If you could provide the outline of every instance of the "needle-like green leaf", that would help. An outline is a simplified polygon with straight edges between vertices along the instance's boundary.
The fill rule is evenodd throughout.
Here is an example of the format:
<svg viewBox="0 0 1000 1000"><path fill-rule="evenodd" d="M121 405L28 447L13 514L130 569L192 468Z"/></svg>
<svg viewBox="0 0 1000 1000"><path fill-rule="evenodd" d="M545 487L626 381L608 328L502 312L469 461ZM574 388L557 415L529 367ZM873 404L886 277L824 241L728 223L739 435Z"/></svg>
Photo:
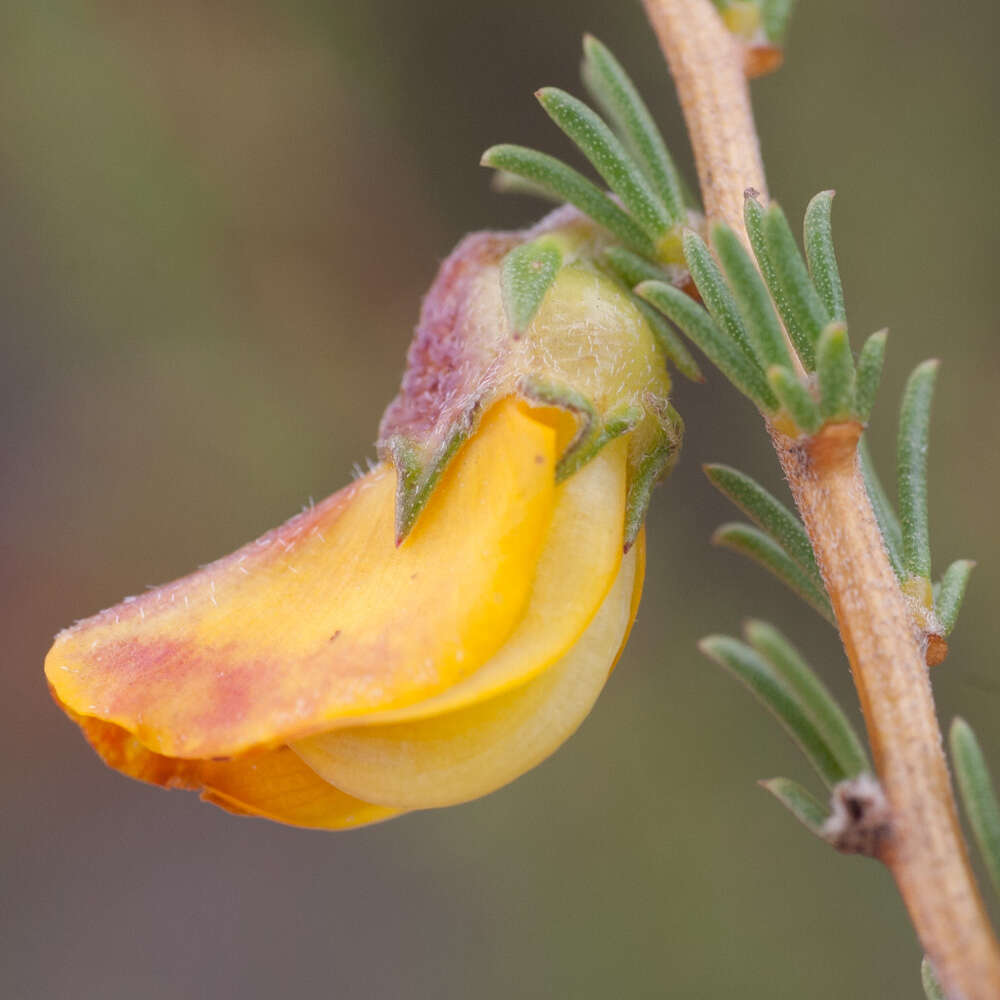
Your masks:
<svg viewBox="0 0 1000 1000"><path fill-rule="evenodd" d="M633 218L656 243L672 229L675 222L621 142L599 116L583 102L558 88L548 87L537 91L536 97L550 117L579 148L612 190L618 195Z"/></svg>
<svg viewBox="0 0 1000 1000"><path fill-rule="evenodd" d="M873 334L866 340L858 357L855 391L855 409L858 420L866 424L871 413L881 378L885 354L888 330L881 330Z"/></svg>
<svg viewBox="0 0 1000 1000"><path fill-rule="evenodd" d="M811 578L785 551L780 545L762 531L750 525L738 523L721 525L712 536L712 542L747 556L766 568L813 607L819 614L833 625L835 620L828 596L823 588L817 586Z"/></svg>
<svg viewBox="0 0 1000 1000"><path fill-rule="evenodd" d="M987 765L975 735L967 722L957 717L952 724L949 735L949 744L957 782L968 821L996 892L1000 895L1000 808Z"/></svg>
<svg viewBox="0 0 1000 1000"><path fill-rule="evenodd" d="M784 43L790 18L795 4L795 0L759 0L763 27L766 37L772 44L780 45Z"/></svg>
<svg viewBox="0 0 1000 1000"><path fill-rule="evenodd" d="M921 965L921 978L922 984L927 1000L947 1000L943 990L938 981L932 966L928 959L924 955Z"/></svg>
<svg viewBox="0 0 1000 1000"><path fill-rule="evenodd" d="M706 311L683 292L671 285L657 281L645 281L634 290L637 294L663 313L690 339L694 342L731 382L738 389L750 398L763 412L770 413L777 409L778 403L762 372L716 325Z"/></svg>
<svg viewBox="0 0 1000 1000"><path fill-rule="evenodd" d="M491 188L498 193L522 195L539 198L556 204L560 204L565 200L552 190L518 175L504 171L497 171L492 175Z"/></svg>
<svg viewBox="0 0 1000 1000"><path fill-rule="evenodd" d="M683 376L694 382L702 383L706 380L697 362L680 337L674 330L664 316L642 299L634 296L633 300L642 313L666 356Z"/></svg>
<svg viewBox="0 0 1000 1000"><path fill-rule="evenodd" d="M750 243L760 271L775 304L783 316L786 306L782 303L780 286L777 275L769 255L764 232L764 223L765 209L757 199L760 195L752 189L747 189L744 194L744 221Z"/></svg>
<svg viewBox="0 0 1000 1000"><path fill-rule="evenodd" d="M859 459L866 488L890 561L897 576L901 581L904 577L904 573L901 526L892 505L888 499L874 466L867 440L867 435L863 435L859 444Z"/></svg>
<svg viewBox="0 0 1000 1000"><path fill-rule="evenodd" d="M764 211L763 232L768 258L777 280L778 288L772 290L786 327L805 368L811 371L815 366L815 346L821 332L831 319L812 282L783 211L775 202Z"/></svg>
<svg viewBox="0 0 1000 1000"><path fill-rule="evenodd" d="M760 361L747 335L736 302L722 273L704 241L694 231L686 230L683 236L684 253L688 268L704 304L720 329L739 346L750 362L763 373Z"/></svg>
<svg viewBox="0 0 1000 1000"><path fill-rule="evenodd" d="M765 368L775 365L792 368L792 361L782 327L766 287L755 265L739 239L729 227L722 223L715 223L711 230L711 240L728 280L752 345Z"/></svg>
<svg viewBox="0 0 1000 1000"><path fill-rule="evenodd" d="M586 85L635 158L648 181L662 202L673 224L680 222L686 216L682 182L661 134L639 93L621 65L608 48L590 34L584 37L583 79Z"/></svg>
<svg viewBox="0 0 1000 1000"><path fill-rule="evenodd" d="M970 560L958 560L950 565L934 589L935 612L946 636L951 633L954 627L965 595L970 575L976 564Z"/></svg>
<svg viewBox="0 0 1000 1000"><path fill-rule="evenodd" d="M542 238L520 245L506 254L501 267L501 293L507 317L516 335L520 335L527 329L562 265L562 252L554 240Z"/></svg>
<svg viewBox="0 0 1000 1000"><path fill-rule="evenodd" d="M664 352L682 374L692 381L703 382L704 377L696 361L664 316L647 303L635 296L634 300L659 341ZM651 280L669 282L669 275L663 269L644 258L621 247L609 247L604 251L603 262L619 280L631 290L644 281Z"/></svg>
<svg viewBox="0 0 1000 1000"><path fill-rule="evenodd" d="M714 635L702 639L698 645L703 653L730 671L756 695L760 700L779 720L827 785L832 786L844 778L843 772L809 715L786 685L764 658L748 645L728 636Z"/></svg>
<svg viewBox="0 0 1000 1000"><path fill-rule="evenodd" d="M936 376L939 363L934 359L919 365L910 376L904 392L900 416L897 457L898 493L903 546L903 565L908 576L930 579L931 563L927 503L927 458L931 407Z"/></svg>
<svg viewBox="0 0 1000 1000"><path fill-rule="evenodd" d="M655 246L644 230L622 209L583 175L557 159L541 152L516 145L505 144L492 147L483 154L481 165L519 176L546 190L559 200L571 203L635 251L651 257L655 255Z"/></svg>
<svg viewBox="0 0 1000 1000"><path fill-rule="evenodd" d="M852 416L855 378L854 362L845 326L841 323L831 323L823 330L816 348L816 373L820 396L820 413L827 421L846 420Z"/></svg>
<svg viewBox="0 0 1000 1000"><path fill-rule="evenodd" d="M648 259L621 247L611 246L604 250L603 258L616 274L631 290L644 281L658 281L670 283L670 275L666 270Z"/></svg>
<svg viewBox="0 0 1000 1000"><path fill-rule="evenodd" d="M778 542L790 557L808 574L817 588L823 588L822 580L806 530L796 515L755 480L736 469L720 464L704 465L704 470L711 483L733 502L760 528Z"/></svg>
<svg viewBox="0 0 1000 1000"><path fill-rule="evenodd" d="M821 836L821 829L828 815L828 810L809 792L799 784L787 778L778 777L757 782L792 813L794 817L815 835Z"/></svg>
<svg viewBox="0 0 1000 1000"><path fill-rule="evenodd" d="M804 243L810 276L829 315L833 321L846 325L846 313L842 286L832 236L831 211L834 192L830 190L815 195L808 204L804 220Z"/></svg>
<svg viewBox="0 0 1000 1000"><path fill-rule="evenodd" d="M775 365L767 371L767 381L783 407L789 414L802 432L809 434L815 433L823 423L819 407L809 390L791 370Z"/></svg>
<svg viewBox="0 0 1000 1000"><path fill-rule="evenodd" d="M754 649L763 656L792 691L813 720L822 738L839 765L844 777L849 778L871 771L871 766L861 741L838 704L817 675L796 650L779 631L767 623L759 621L749 621L745 628L746 638Z"/></svg>

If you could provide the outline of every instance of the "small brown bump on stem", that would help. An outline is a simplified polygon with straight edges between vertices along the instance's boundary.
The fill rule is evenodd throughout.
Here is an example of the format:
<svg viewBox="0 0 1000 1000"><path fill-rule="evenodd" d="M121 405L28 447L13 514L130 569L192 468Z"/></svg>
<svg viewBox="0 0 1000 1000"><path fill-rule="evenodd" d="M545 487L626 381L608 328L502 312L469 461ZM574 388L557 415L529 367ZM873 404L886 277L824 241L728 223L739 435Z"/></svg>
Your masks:
<svg viewBox="0 0 1000 1000"><path fill-rule="evenodd" d="M744 54L744 71L747 79L755 79L775 72L782 66L784 59L784 52L780 46L764 43L747 45Z"/></svg>
<svg viewBox="0 0 1000 1000"><path fill-rule="evenodd" d="M948 643L944 636L937 634L931 634L927 636L927 643L925 653L925 660L928 667L932 667L937 666L944 662L947 657L949 649Z"/></svg>
<svg viewBox="0 0 1000 1000"><path fill-rule="evenodd" d="M883 791L878 781L870 775L863 774L840 782L833 788L830 801L831 813L821 829L821 834L834 848L842 853L863 855L874 858L880 858L883 846L891 835L891 812Z"/></svg>

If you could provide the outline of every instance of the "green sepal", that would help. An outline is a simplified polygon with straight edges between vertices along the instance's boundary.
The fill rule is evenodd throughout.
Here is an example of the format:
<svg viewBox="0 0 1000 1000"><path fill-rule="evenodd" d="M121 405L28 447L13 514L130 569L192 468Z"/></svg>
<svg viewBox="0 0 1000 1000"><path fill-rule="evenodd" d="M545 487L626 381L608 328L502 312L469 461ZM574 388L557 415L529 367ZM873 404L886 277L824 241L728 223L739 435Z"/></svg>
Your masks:
<svg viewBox="0 0 1000 1000"><path fill-rule="evenodd" d="M806 385L789 369L775 365L767 371L767 379L774 394L800 431L806 434L814 434L823 423L819 407Z"/></svg>
<svg viewBox="0 0 1000 1000"><path fill-rule="evenodd" d="M931 564L927 503L927 459L932 398L939 362L931 360L921 363L912 373L905 388L901 407L897 455L897 491L902 532L903 566L907 576L930 580Z"/></svg>
<svg viewBox="0 0 1000 1000"><path fill-rule="evenodd" d="M879 478L872 459L866 435L862 435L858 450L861 469L867 492L891 563L898 579L903 580L905 576L902 552L902 530L898 519Z"/></svg>
<svg viewBox="0 0 1000 1000"><path fill-rule="evenodd" d="M1000 806L986 762L973 730L964 719L956 718L949 729L949 744L953 765L965 812L984 863L996 892L1000 895Z"/></svg>
<svg viewBox="0 0 1000 1000"><path fill-rule="evenodd" d="M550 237L542 237L536 240L517 246L506 255L501 265L501 292L508 321L516 336L522 334L530 324L559 271L563 261L563 252L557 241Z"/></svg>
<svg viewBox="0 0 1000 1000"><path fill-rule="evenodd" d="M657 253L654 243L645 231L632 218L582 174L555 158L541 152L516 145L506 144L492 147L482 155L481 165L519 176L544 189L560 201L569 202L628 246L642 254L652 257Z"/></svg>
<svg viewBox="0 0 1000 1000"><path fill-rule="evenodd" d="M686 215L682 181L660 132L640 95L624 69L607 47L591 35L585 35L582 75L585 84L634 157L652 188L659 197L673 224L679 223Z"/></svg>
<svg viewBox="0 0 1000 1000"><path fill-rule="evenodd" d="M948 1000L938 980L932 965L927 957L923 956L921 964L921 982L927 1000Z"/></svg>
<svg viewBox="0 0 1000 1000"><path fill-rule="evenodd" d="M868 423L880 383L884 361L888 331L880 330L873 334L866 340L858 357L855 387L855 410L858 420L863 423Z"/></svg>
<svg viewBox="0 0 1000 1000"><path fill-rule="evenodd" d="M957 560L949 566L938 583L934 587L934 610L946 636L950 634L954 628L964 599L969 579L976 563L970 560Z"/></svg>
<svg viewBox="0 0 1000 1000"><path fill-rule="evenodd" d="M726 275L755 352L765 368L775 365L792 368L792 361L782 327L775 312L770 296L757 268L735 233L723 223L715 223L711 229L711 240Z"/></svg>
<svg viewBox="0 0 1000 1000"><path fill-rule="evenodd" d="M797 516L755 480L736 469L720 464L710 464L703 467L710 482L726 496L760 528L773 538L810 578L817 588L824 587L807 532Z"/></svg>
<svg viewBox="0 0 1000 1000"><path fill-rule="evenodd" d="M546 112L580 150L613 191L618 195L629 214L657 244L670 232L675 222L621 142L599 116L583 102L559 88L549 87L539 90L535 95Z"/></svg>
<svg viewBox="0 0 1000 1000"><path fill-rule="evenodd" d="M436 453L426 461L421 450L413 440L401 435L396 435L388 439L385 448L392 461L397 473L395 505L395 541L398 546L405 540L447 466L474 428L473 413L466 413L455 423L450 434Z"/></svg>
<svg viewBox="0 0 1000 1000"><path fill-rule="evenodd" d="M548 382L533 376L526 376L518 382L518 391L525 398L537 404L558 407L571 413L578 419L578 431L556 464L556 481L561 482L584 466L610 441L634 429L643 418L644 412L639 406L626 404L601 416L591 401L570 386Z"/></svg>
<svg viewBox="0 0 1000 1000"><path fill-rule="evenodd" d="M712 536L713 544L720 545L747 556L760 564L806 601L831 624L835 624L835 618L826 592L787 554L783 548L768 535L753 526L740 523L731 523L720 526Z"/></svg>
<svg viewBox="0 0 1000 1000"><path fill-rule="evenodd" d="M656 421L646 421L652 426L649 434L635 433L630 442L628 484L626 502L624 549L628 551L638 534L646 514L654 487L671 472L679 456L684 427L683 419L669 402L657 416Z"/></svg>
<svg viewBox="0 0 1000 1000"><path fill-rule="evenodd" d="M771 289L786 327L804 367L811 372L815 366L815 346L822 330L829 323L830 318L814 286L783 211L777 203L772 203L763 214L763 233L767 251L767 258L773 268L778 287Z"/></svg>
<svg viewBox="0 0 1000 1000"><path fill-rule="evenodd" d="M772 795L804 826L816 836L822 838L822 827L828 817L828 809L808 791L796 782L782 777L758 781L758 784Z"/></svg>
<svg viewBox="0 0 1000 1000"><path fill-rule="evenodd" d="M841 774L830 784L871 771L871 766L861 740L836 701L814 671L791 644L776 628L762 621L749 621L745 627L745 634L748 642L759 654L766 658L776 672L793 692L812 719L823 740L838 764Z"/></svg>
<svg viewBox="0 0 1000 1000"><path fill-rule="evenodd" d="M735 387L747 396L765 413L772 413L777 410L778 402L759 367L749 359L743 351L718 328L705 310L679 289L661 281L645 281L635 289L635 293L666 315L713 362Z"/></svg>
<svg viewBox="0 0 1000 1000"><path fill-rule="evenodd" d="M827 785L831 786L843 779L843 772L809 714L794 693L766 660L750 646L732 637L716 635L704 638L698 644L700 651L728 670L747 687L780 722Z"/></svg>
<svg viewBox="0 0 1000 1000"><path fill-rule="evenodd" d="M828 190L819 193L812 198L807 207L804 220L804 243L809 272L815 287L832 321L846 325L847 319L841 280L837 263L832 235L831 212L834 191Z"/></svg>
<svg viewBox="0 0 1000 1000"><path fill-rule="evenodd" d="M816 375L820 398L820 413L826 421L843 421L851 419L854 415L855 366L845 326L839 321L828 325L821 334L816 349Z"/></svg>
<svg viewBox="0 0 1000 1000"><path fill-rule="evenodd" d="M578 432L557 460L556 477L561 480L581 467L614 438L628 434L629 517L640 518L652 483L677 451L679 422L668 404L670 382L661 341L636 298L603 270L600 257L607 240L595 224L565 207L524 233L480 233L467 236L445 262L425 299L400 392L386 411L379 430L379 455L397 468L397 525L400 539L408 533L449 461L489 408L505 397L518 394L536 404L559 407L573 415ZM542 269L555 270L545 289L530 287L520 300L512 294L510 276L523 266L530 274L540 248L558 250L562 266L556 267L556 254L542 255ZM523 331L515 331L515 316L520 308ZM628 526L633 538L638 522Z"/></svg>
<svg viewBox="0 0 1000 1000"><path fill-rule="evenodd" d="M722 273L704 241L693 230L684 232L683 241L684 253L688 268L706 308L720 330L739 346L751 364L762 373L761 362L749 339L733 295Z"/></svg>
<svg viewBox="0 0 1000 1000"><path fill-rule="evenodd" d="M790 20L795 4L795 0L759 0L763 30L769 42L778 46L784 45Z"/></svg>

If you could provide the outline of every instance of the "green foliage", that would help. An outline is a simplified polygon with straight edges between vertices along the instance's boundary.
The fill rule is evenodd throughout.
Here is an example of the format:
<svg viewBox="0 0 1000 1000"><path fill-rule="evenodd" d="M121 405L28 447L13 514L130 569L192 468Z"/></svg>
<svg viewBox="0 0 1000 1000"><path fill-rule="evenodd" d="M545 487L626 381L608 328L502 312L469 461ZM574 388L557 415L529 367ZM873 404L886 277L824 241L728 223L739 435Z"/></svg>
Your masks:
<svg viewBox="0 0 1000 1000"><path fill-rule="evenodd" d="M773 44L780 46L784 44L789 24L796 0L760 0L763 29L768 40Z"/></svg>
<svg viewBox="0 0 1000 1000"><path fill-rule="evenodd" d="M746 637L752 646L769 661L808 712L823 740L837 761L844 778L850 778L870 771L871 767L862 743L841 709L816 674L791 644L773 625L760 621L749 621L745 628Z"/></svg>
<svg viewBox="0 0 1000 1000"><path fill-rule="evenodd" d="M826 327L820 337L817 347L816 359L817 365L816 372L820 398L820 411L825 421L840 422L852 419L855 391L855 367L845 327L842 322L834 322Z"/></svg>
<svg viewBox="0 0 1000 1000"><path fill-rule="evenodd" d="M649 185L643 172L627 152L621 142L599 116L584 103L559 88L549 87L538 90L536 97L552 119L574 143L621 201L631 216L657 244L669 233L675 221Z"/></svg>
<svg viewBox="0 0 1000 1000"><path fill-rule="evenodd" d="M651 261L681 264L680 227L687 217L683 185L663 140L644 102L618 61L605 46L589 35L584 42L583 78L611 125L588 105L557 87L542 88L536 95L546 112L574 143L621 201L622 209L579 172L551 156L519 146L494 146L483 155L482 164L526 181L516 190L538 190L573 204L628 247Z"/></svg>
<svg viewBox="0 0 1000 1000"><path fill-rule="evenodd" d="M801 785L787 778L778 777L759 781L759 785L769 792L783 805L813 834L821 837L821 829L828 815L826 807Z"/></svg>
<svg viewBox="0 0 1000 1000"><path fill-rule="evenodd" d="M947 1000L943 990L938 981L932 965L926 957L922 958L921 969L921 978L922 984L927 1000Z"/></svg>
<svg viewBox="0 0 1000 1000"><path fill-rule="evenodd" d="M587 34L584 39L583 81L632 154L653 190L658 194L674 226L686 217L684 186L662 137L648 109L631 80L610 50L594 37Z"/></svg>
<svg viewBox="0 0 1000 1000"><path fill-rule="evenodd" d="M728 280L749 340L756 355L765 369L776 365L791 369L793 365L782 327L775 313L769 294L761 276L739 238L729 227L721 223L715 223L711 228L711 238L714 249Z"/></svg>
<svg viewBox="0 0 1000 1000"><path fill-rule="evenodd" d="M976 564L970 560L957 560L950 565L934 589L934 597L935 611L946 636L953 630L966 591L969 578Z"/></svg>
<svg viewBox="0 0 1000 1000"><path fill-rule="evenodd" d="M1000 805L981 749L973 731L966 721L957 717L952 724L949 735L949 744L957 782L966 816L996 892L1000 895Z"/></svg>
<svg viewBox="0 0 1000 1000"><path fill-rule="evenodd" d="M855 409L859 420L863 423L868 423L880 382L884 361L888 333L887 329L875 332L866 340L858 357L855 387Z"/></svg>
<svg viewBox="0 0 1000 1000"><path fill-rule="evenodd" d="M752 520L754 524L773 539L810 579L817 589L823 589L823 583L807 533L798 517L755 480L741 472L725 465L713 464L703 467L710 482L726 496Z"/></svg>
<svg viewBox="0 0 1000 1000"><path fill-rule="evenodd" d="M873 463L866 435L861 438L859 446L859 460L868 495L891 563L898 578L903 579L904 575L902 549L902 533L900 524L893 507L886 494Z"/></svg>
<svg viewBox="0 0 1000 1000"><path fill-rule="evenodd" d="M821 332L833 317L826 310L812 281L783 211L777 203L772 202L763 214L763 234L769 260L772 264L777 285L772 291L786 328L807 371L815 369L815 346Z"/></svg>
<svg viewBox="0 0 1000 1000"><path fill-rule="evenodd" d="M839 782L868 771L870 766L859 739L827 689L790 643L772 626L762 622L749 622L745 628L746 643L728 636L711 636L702 640L699 647L705 654L726 668L747 686L778 719L797 743L827 786L831 788Z"/></svg>
<svg viewBox="0 0 1000 1000"><path fill-rule="evenodd" d="M808 434L814 434L819 430L823 422L819 406L808 385L797 377L792 370L776 364L769 369L767 375L769 384L780 402L783 409L792 419L798 429Z"/></svg>
<svg viewBox="0 0 1000 1000"><path fill-rule="evenodd" d="M910 376L905 389L900 414L897 457L897 485L902 533L904 570L909 577L930 579L931 563L927 503L927 459L931 406L938 365L938 361L930 360L919 365Z"/></svg>
<svg viewBox="0 0 1000 1000"><path fill-rule="evenodd" d="M810 276L831 320L846 325L847 320L841 281L832 237L831 214L834 191L824 191L814 196L807 207L804 220L804 243Z"/></svg>
<svg viewBox="0 0 1000 1000"><path fill-rule="evenodd" d="M637 296L633 295L633 299L657 337L666 355L683 375L692 381L703 382L704 377L694 357L663 315ZM606 249L603 256L603 265L631 292L643 281L653 280L669 283L670 275L658 265L622 247L613 246Z"/></svg>
<svg viewBox="0 0 1000 1000"><path fill-rule="evenodd" d="M708 313L686 294L672 285L659 281L648 281L640 284L635 290L637 294L669 318L722 372L732 384L747 396L764 412L771 413L777 411L777 400L759 366L713 322Z"/></svg>
<svg viewBox="0 0 1000 1000"><path fill-rule="evenodd" d="M809 574L790 557L783 547L767 534L752 526L739 523L721 525L712 536L713 543L730 549L753 559L773 574L808 603L831 624L835 623L834 614L827 595L821 584L815 583Z"/></svg>
<svg viewBox="0 0 1000 1000"><path fill-rule="evenodd" d="M572 204L628 246L646 256L654 256L653 242L642 228L611 199L580 173L553 157L521 146L505 144L492 147L483 154L482 165L515 175L550 194L557 200Z"/></svg>
<svg viewBox="0 0 1000 1000"><path fill-rule="evenodd" d="M501 273L501 292L508 319L515 334L519 335L527 329L562 265L563 256L560 248L554 240L543 237L532 242L520 245L508 253L502 262Z"/></svg>
<svg viewBox="0 0 1000 1000"><path fill-rule="evenodd" d="M726 280L706 244L695 232L688 230L683 237L684 254L692 278L710 315L722 332L743 351L751 365L763 375L763 369L740 316L736 301Z"/></svg>

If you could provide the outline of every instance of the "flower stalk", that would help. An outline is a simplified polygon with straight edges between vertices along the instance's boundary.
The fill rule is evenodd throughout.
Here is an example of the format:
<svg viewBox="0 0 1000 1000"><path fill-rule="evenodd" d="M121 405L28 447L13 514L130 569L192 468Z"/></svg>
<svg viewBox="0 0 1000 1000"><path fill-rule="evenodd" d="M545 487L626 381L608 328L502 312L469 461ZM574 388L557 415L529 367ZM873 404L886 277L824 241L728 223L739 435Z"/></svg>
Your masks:
<svg viewBox="0 0 1000 1000"><path fill-rule="evenodd" d="M977 1000L1000 996L1000 954L973 877L962 838L927 671L925 641L914 627L911 608L889 561L865 485L858 454L860 423L829 423L819 433L794 439L769 426L774 445L811 541L830 598L860 698L877 772L889 803L889 832L880 840L877 854L893 875L923 947L949 997ZM766 185L740 47L709 0L643 0L674 78L694 150L708 220L725 222L749 245L744 219L744 191L751 187L766 199Z"/></svg>

